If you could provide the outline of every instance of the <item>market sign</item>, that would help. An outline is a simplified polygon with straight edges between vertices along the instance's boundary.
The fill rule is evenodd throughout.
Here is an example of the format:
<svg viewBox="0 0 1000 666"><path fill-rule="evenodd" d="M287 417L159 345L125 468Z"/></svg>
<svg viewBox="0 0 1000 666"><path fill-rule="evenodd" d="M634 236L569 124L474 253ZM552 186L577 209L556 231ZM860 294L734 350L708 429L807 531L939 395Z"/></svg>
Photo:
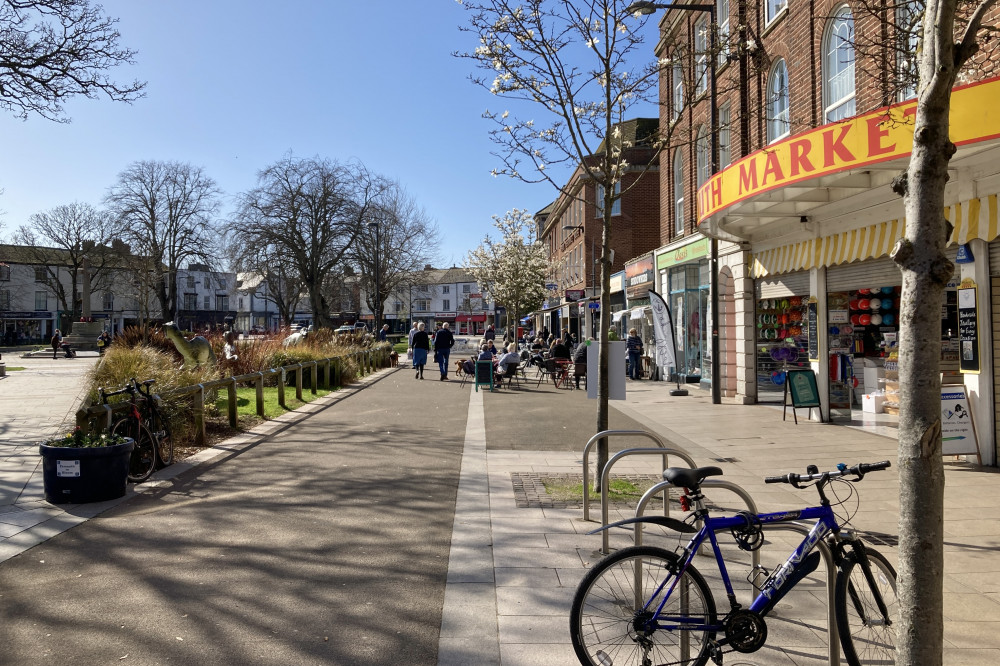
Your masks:
<svg viewBox="0 0 1000 666"><path fill-rule="evenodd" d="M583 299L586 295L586 291L583 289L571 289L565 291L565 300L570 302L574 302Z"/></svg>
<svg viewBox="0 0 1000 666"><path fill-rule="evenodd" d="M746 199L799 182L909 156L912 151L916 99L798 134L774 143L734 163L711 178L698 189L698 224L716 213ZM955 145L971 144L1000 136L1000 106L995 102L1000 96L1000 77L953 89L951 98L950 137Z"/></svg>
<svg viewBox="0 0 1000 666"><path fill-rule="evenodd" d="M657 269L662 270L672 266L685 263L708 256L710 249L710 241L707 237L657 255Z"/></svg>
<svg viewBox="0 0 1000 666"><path fill-rule="evenodd" d="M625 285L626 297L631 300L646 297L648 292L654 285L654 265L653 252L625 264Z"/></svg>

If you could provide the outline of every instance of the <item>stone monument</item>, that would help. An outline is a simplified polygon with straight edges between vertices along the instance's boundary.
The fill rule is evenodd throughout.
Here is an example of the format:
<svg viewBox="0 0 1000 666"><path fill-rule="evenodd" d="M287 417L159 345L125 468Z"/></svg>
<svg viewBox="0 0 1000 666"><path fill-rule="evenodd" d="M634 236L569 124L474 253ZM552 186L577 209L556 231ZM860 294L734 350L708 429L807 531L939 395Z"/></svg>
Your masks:
<svg viewBox="0 0 1000 666"><path fill-rule="evenodd" d="M89 264L88 260L84 257L79 270L81 281L81 292L82 300L80 321L73 322L71 331L69 335L64 336L64 343L68 344L75 350L98 351L97 338L105 327L105 323L98 321L93 321L91 307L91 290Z"/></svg>

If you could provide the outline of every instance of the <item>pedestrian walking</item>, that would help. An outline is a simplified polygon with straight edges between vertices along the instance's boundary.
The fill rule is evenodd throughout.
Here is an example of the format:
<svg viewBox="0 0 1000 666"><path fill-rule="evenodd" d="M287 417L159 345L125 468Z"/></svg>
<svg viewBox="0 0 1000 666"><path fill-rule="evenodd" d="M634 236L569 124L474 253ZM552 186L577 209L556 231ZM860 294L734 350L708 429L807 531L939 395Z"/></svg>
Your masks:
<svg viewBox="0 0 1000 666"><path fill-rule="evenodd" d="M408 334L408 347L407 352L412 362L413 359L413 340L414 336L418 329L418 322L413 322L410 330ZM416 367L415 363L413 363L413 367Z"/></svg>
<svg viewBox="0 0 1000 666"><path fill-rule="evenodd" d="M628 356L629 368L629 377L634 380L638 380L641 376L641 369L640 365L642 352L643 348L642 341L635 328L630 328L626 343L626 347Z"/></svg>
<svg viewBox="0 0 1000 666"><path fill-rule="evenodd" d="M435 358L439 365L440 375L441 382L447 380L449 358L451 348L455 345L455 340L453 335L449 328L449 324L445 322L440 330L436 333L434 341L435 354Z"/></svg>
<svg viewBox="0 0 1000 666"><path fill-rule="evenodd" d="M415 379L423 379L423 369L426 364L428 353L430 349L430 338L425 329L425 323L421 322L417 325L417 329L412 338L413 361L415 372Z"/></svg>
<svg viewBox="0 0 1000 666"><path fill-rule="evenodd" d="M57 354L61 344L62 337L59 329L55 329L54 333L50 341L53 353L53 360L57 359Z"/></svg>
<svg viewBox="0 0 1000 666"><path fill-rule="evenodd" d="M495 340L496 334L494 326L492 324L487 327L486 333L485 331L484 336L484 340Z"/></svg>

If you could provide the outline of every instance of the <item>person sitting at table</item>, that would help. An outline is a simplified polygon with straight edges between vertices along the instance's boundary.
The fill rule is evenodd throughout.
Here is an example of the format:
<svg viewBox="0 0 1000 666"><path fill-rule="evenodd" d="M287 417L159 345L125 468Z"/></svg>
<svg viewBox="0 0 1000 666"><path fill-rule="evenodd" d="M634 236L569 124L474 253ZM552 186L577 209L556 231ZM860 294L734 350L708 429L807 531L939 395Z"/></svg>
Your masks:
<svg viewBox="0 0 1000 666"><path fill-rule="evenodd" d="M491 339L487 341L487 348L494 357L498 354L498 352L493 340Z"/></svg>
<svg viewBox="0 0 1000 666"><path fill-rule="evenodd" d="M574 377L577 389L580 389L580 377L586 377L587 371L587 350L588 346L585 342L581 342L574 350L572 356L572 360L574 364Z"/></svg>
<svg viewBox="0 0 1000 666"><path fill-rule="evenodd" d="M480 352L476 360L486 360L493 361L494 356L489 350L489 346L485 343L480 346Z"/></svg>
<svg viewBox="0 0 1000 666"><path fill-rule="evenodd" d="M571 360L571 353L569 348L565 344L562 339L556 339L550 348L549 353L550 358L559 359L564 359L567 361Z"/></svg>
<svg viewBox="0 0 1000 666"><path fill-rule="evenodd" d="M498 367L498 371L502 373L508 364L520 364L521 359L517 349L516 343L511 342L507 347L505 353L498 358L496 362Z"/></svg>

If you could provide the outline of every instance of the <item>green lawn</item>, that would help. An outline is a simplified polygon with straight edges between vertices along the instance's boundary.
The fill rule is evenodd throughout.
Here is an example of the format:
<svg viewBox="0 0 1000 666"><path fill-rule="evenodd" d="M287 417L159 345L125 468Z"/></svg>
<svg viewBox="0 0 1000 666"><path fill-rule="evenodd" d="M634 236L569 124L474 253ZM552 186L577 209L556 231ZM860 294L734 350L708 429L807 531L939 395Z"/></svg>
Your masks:
<svg viewBox="0 0 1000 666"><path fill-rule="evenodd" d="M25 367L11 366L6 367L6 371L12 371L10 372L17 371L21 371L25 370Z"/></svg>
<svg viewBox="0 0 1000 666"><path fill-rule="evenodd" d="M405 339L399 342L398 342L393 345L393 350L400 354L400 356L404 356L408 348L408 343Z"/></svg>
<svg viewBox="0 0 1000 666"><path fill-rule="evenodd" d="M296 400L294 387L286 388L285 392L286 400L286 407L281 407L278 403L278 387L264 387L263 392L265 417L271 419L287 411L292 411L317 398L331 393L331 391L319 389L315 396L307 389L303 389L303 402ZM240 416L251 416L256 415L256 390L252 388L237 388L237 411ZM215 405L222 415L228 412L228 391L221 390Z"/></svg>

